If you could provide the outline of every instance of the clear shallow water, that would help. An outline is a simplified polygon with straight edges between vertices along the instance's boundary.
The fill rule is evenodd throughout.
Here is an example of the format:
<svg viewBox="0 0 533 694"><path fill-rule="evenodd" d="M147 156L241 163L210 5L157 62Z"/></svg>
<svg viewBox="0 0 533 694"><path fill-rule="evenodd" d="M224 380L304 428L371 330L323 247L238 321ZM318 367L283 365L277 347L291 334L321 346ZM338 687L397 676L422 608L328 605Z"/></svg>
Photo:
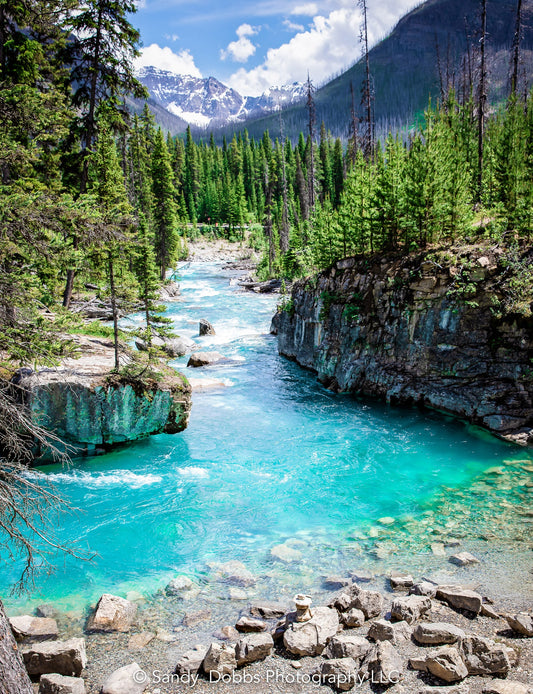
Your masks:
<svg viewBox="0 0 533 694"><path fill-rule="evenodd" d="M437 414L397 408L330 393L318 384L313 375L277 355L276 339L267 334L277 298L241 292L228 282L232 275L211 264L193 264L182 272L182 300L168 306L177 333L195 339L202 350L218 350L230 361L200 370L186 368L186 357L172 363L193 379L209 379L225 385L194 393L190 425L183 434L152 437L102 457L79 460L68 471L54 466L43 468L80 513L63 519L62 537L74 540L99 554L90 564L66 558L52 577L40 579L34 601L54 601L69 607L81 607L104 592L126 593L132 589L147 594L165 585L174 574L183 572L205 581L210 563L241 559L275 594L281 584L313 585L322 575L340 572L357 562L365 564L408 547L424 555L432 542L471 534L499 515L498 537L504 537L512 520L503 522L507 505L518 502L512 495L530 492L523 479L531 474L531 456L476 429ZM285 541L302 553L302 560L289 567L271 560L270 548ZM208 318L216 328L216 336L197 337L199 318ZM16 567L9 565L0 578L0 589L3 595L16 576ZM486 471L502 465L501 475ZM394 518L394 523L379 523L382 517Z"/></svg>

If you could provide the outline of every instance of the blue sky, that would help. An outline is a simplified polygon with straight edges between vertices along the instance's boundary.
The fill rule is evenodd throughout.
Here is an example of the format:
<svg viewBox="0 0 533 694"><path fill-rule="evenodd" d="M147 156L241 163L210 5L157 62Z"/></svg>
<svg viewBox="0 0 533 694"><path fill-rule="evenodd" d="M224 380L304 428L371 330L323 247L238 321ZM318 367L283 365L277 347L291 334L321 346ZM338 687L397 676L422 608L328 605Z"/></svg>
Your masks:
<svg viewBox="0 0 533 694"><path fill-rule="evenodd" d="M139 9L132 22L140 30L144 49L137 66L152 65L178 73L204 77L213 76L236 89L243 95L258 95L271 86L305 81L308 70L314 83L319 84L353 63L362 54L359 39L361 15L355 0L239 0L139 0ZM401 16L417 4L416 0L368 0L370 42L374 43L387 34Z"/></svg>

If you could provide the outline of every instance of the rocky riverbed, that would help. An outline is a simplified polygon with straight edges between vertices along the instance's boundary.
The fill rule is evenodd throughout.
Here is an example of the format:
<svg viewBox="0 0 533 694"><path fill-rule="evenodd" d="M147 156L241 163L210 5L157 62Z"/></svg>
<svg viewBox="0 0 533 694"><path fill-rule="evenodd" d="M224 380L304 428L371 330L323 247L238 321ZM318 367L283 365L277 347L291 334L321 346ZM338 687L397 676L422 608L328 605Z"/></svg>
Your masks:
<svg viewBox="0 0 533 694"><path fill-rule="evenodd" d="M449 564L462 567L448 586L432 578L395 570L378 577L357 569L346 575L327 577L325 592L307 608L305 596L300 596L299 610L286 596L279 602L237 599L256 579L241 562L228 562L216 568L218 579L234 590L234 598L221 613L206 601L200 610L196 599L203 589L187 576L176 576L163 593L145 601L106 595L84 617L58 613L51 605L38 608L38 618L20 616L11 620L26 664L40 694L50 693L157 694L188 691L253 694L267 692L356 691L366 694L387 690L390 694L530 694L533 677L533 615L530 601L496 594L487 595L469 580L470 568L478 563L478 558L463 550L450 557ZM50 672L75 679L49 681ZM53 689L61 681L65 689ZM42 672L41 689L36 685ZM166 618L160 609L165 602Z"/></svg>

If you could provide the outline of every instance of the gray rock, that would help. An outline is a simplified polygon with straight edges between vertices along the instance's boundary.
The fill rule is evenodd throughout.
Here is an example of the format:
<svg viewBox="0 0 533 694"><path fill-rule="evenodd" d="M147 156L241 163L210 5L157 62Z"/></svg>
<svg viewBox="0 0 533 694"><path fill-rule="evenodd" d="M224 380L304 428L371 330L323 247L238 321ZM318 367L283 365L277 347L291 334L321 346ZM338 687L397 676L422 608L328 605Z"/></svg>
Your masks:
<svg viewBox="0 0 533 694"><path fill-rule="evenodd" d="M473 635L468 635L463 639L462 646L464 660L469 674L472 675L508 675L510 668L510 663L506 646L496 643L489 639Z"/></svg>
<svg viewBox="0 0 533 694"><path fill-rule="evenodd" d="M272 636L266 633L252 633L240 639L236 644L235 655L239 667L254 662L263 660L271 654L274 646L274 642Z"/></svg>
<svg viewBox="0 0 533 694"><path fill-rule="evenodd" d="M431 598L424 596L420 596L412 595L394 599L391 608L391 616L393 620L400 621L405 621L411 625L431 609Z"/></svg>
<svg viewBox="0 0 533 694"><path fill-rule="evenodd" d="M107 594L103 594L99 600L95 611L88 621L87 628L87 632L128 632L135 618L137 611L137 605L118 596Z"/></svg>
<svg viewBox="0 0 533 694"><path fill-rule="evenodd" d="M307 656L314 656L322 653L330 639L337 634L340 625L337 611L328 607L321 606L314 609L312 619L306 622L296 622L291 620L294 617L288 616L288 625L283 636L283 641L286 649L294 655Z"/></svg>
<svg viewBox="0 0 533 694"><path fill-rule="evenodd" d="M184 626L191 627L195 626L199 624L204 621L208 620L211 616L211 610L200 610L193 612L186 612L183 618L183 622Z"/></svg>
<svg viewBox="0 0 533 694"><path fill-rule="evenodd" d="M349 632L342 632L333 636L326 647L323 653L324 657L330 659L347 658L351 658L359 662L366 654L372 646L367 639L362 636Z"/></svg>
<svg viewBox="0 0 533 694"><path fill-rule="evenodd" d="M187 365L187 367L192 367L196 368L206 366L212 364L217 363L225 359L220 353L216 352L196 352L190 355Z"/></svg>
<svg viewBox="0 0 533 694"><path fill-rule="evenodd" d="M86 694L85 682L80 678L68 677L58 674L45 674L40 677L38 694Z"/></svg>
<svg viewBox="0 0 533 694"><path fill-rule="evenodd" d="M166 587L165 590L166 595L171 596L179 596L186 592L197 588L196 584L188 577L183 575L180 575L171 580Z"/></svg>
<svg viewBox="0 0 533 694"><path fill-rule="evenodd" d="M58 638L58 628L56 619L35 617L30 615L11 617L9 620L15 639L19 642L34 642L50 640Z"/></svg>
<svg viewBox="0 0 533 694"><path fill-rule="evenodd" d="M259 620L244 616L242 616L235 625L236 631L244 633L255 633L262 632L266 631L267 627L266 623L260 620Z"/></svg>
<svg viewBox="0 0 533 694"><path fill-rule="evenodd" d="M60 612L54 605L50 604L44 604L38 606L35 610L35 614L37 617L55 619L57 620L60 616Z"/></svg>
<svg viewBox="0 0 533 694"><path fill-rule="evenodd" d="M389 641L382 641L372 647L365 657L361 667L360 673L370 679L374 684L378 684L387 688L396 684L403 679L403 664L402 660L397 652Z"/></svg>
<svg viewBox="0 0 533 694"><path fill-rule="evenodd" d="M78 677L87 664L85 640L81 638L74 638L64 641L51 641L31 645L22 651L24 663L30 676L35 676L43 674L57 673L62 675Z"/></svg>
<svg viewBox="0 0 533 694"><path fill-rule="evenodd" d="M228 625L223 627L218 631L217 631L212 635L216 638L225 641L231 641L236 642L241 638L241 634L234 626Z"/></svg>
<svg viewBox="0 0 533 694"><path fill-rule="evenodd" d="M340 617L341 621L345 627L350 628L354 628L359 627L363 625L365 621L365 617L364 613L360 610L356 608L352 608L347 611L340 613Z"/></svg>
<svg viewBox="0 0 533 694"><path fill-rule="evenodd" d="M531 694L531 689L526 685L520 682L505 680L494 680L488 684L483 685L482 694Z"/></svg>
<svg viewBox="0 0 533 694"><path fill-rule="evenodd" d="M101 690L101 694L142 694L150 682L148 675L143 671L137 663L133 662L114 671L105 681Z"/></svg>
<svg viewBox="0 0 533 694"><path fill-rule="evenodd" d="M231 560L219 566L219 571L222 577L231 585L243 587L250 587L256 585L256 579L250 571L245 566L241 561Z"/></svg>
<svg viewBox="0 0 533 694"><path fill-rule="evenodd" d="M449 562L450 562L458 566L462 567L478 563L480 563L476 557L470 553L465 551L465 552L458 553L449 557Z"/></svg>
<svg viewBox="0 0 533 694"><path fill-rule="evenodd" d="M373 580L374 576L371 572L363 570L354 570L349 572L349 576L353 579L352 580L358 583L367 583Z"/></svg>
<svg viewBox="0 0 533 694"><path fill-rule="evenodd" d="M128 650L134 651L141 650L147 646L156 636L155 632L147 632L147 631L132 635L129 640L128 645Z"/></svg>
<svg viewBox="0 0 533 694"><path fill-rule="evenodd" d="M303 558L302 552L290 546L285 543L274 546L270 551L270 556L274 559L281 562L286 563L291 563L299 561Z"/></svg>
<svg viewBox="0 0 533 694"><path fill-rule="evenodd" d="M175 667L175 673L179 675L196 674L202 667L203 662L210 647L198 645L187 651L180 656Z"/></svg>
<svg viewBox="0 0 533 694"><path fill-rule="evenodd" d="M465 638L465 632L459 628L452 624L439 622L433 623L421 622L415 628L413 634L414 639L419 643L425 645L429 644L436 645L442 645L460 642Z"/></svg>
<svg viewBox="0 0 533 694"><path fill-rule="evenodd" d="M412 575L404 572L392 571L389 578L391 587L394 590L406 590L413 586L414 582Z"/></svg>
<svg viewBox="0 0 533 694"><path fill-rule="evenodd" d="M518 613L513 615L508 615L505 617L511 629L524 636L533 637L533 617L531 614L523 613Z"/></svg>
<svg viewBox="0 0 533 694"><path fill-rule="evenodd" d="M173 358L184 356L188 353L193 352L199 347L194 341L184 337L177 337L175 338L164 338L162 348L167 355Z"/></svg>
<svg viewBox="0 0 533 694"><path fill-rule="evenodd" d="M484 603L482 603L480 611L480 615L494 619L500 619L500 616L492 606L488 604Z"/></svg>
<svg viewBox="0 0 533 694"><path fill-rule="evenodd" d="M338 658L324 661L320 667L320 674L322 683L331 687L332 689L340 691L349 691L358 683L357 670L357 664L352 658Z"/></svg>
<svg viewBox="0 0 533 694"><path fill-rule="evenodd" d="M287 611L287 608L284 604L270 601L258 601L260 602L255 602L251 605L250 610L251 615L257 617L261 617L265 619L278 619L284 616Z"/></svg>
<svg viewBox="0 0 533 694"><path fill-rule="evenodd" d="M373 621L368 632L368 638L377 642L382 641L391 641L394 645L410 639L412 633L412 629L406 621L401 621L393 623L383 619Z"/></svg>
<svg viewBox="0 0 533 694"><path fill-rule="evenodd" d="M213 327L210 322L205 319L200 319L199 324L199 336L208 335L215 335L216 333Z"/></svg>
<svg viewBox="0 0 533 694"><path fill-rule="evenodd" d="M470 694L470 689L467 684L463 683L458 685L447 687L426 687L418 690L417 694Z"/></svg>
<svg viewBox="0 0 533 694"><path fill-rule="evenodd" d="M207 675L211 674L218 675L230 674L236 669L237 665L235 650L235 646L228 644L219 644L214 642L210 646L203 662L203 669Z"/></svg>
<svg viewBox="0 0 533 694"><path fill-rule="evenodd" d="M425 661L427 671L436 677L447 682L452 682L461 681L468 676L468 671L464 662L458 649L452 646L447 646L427 654Z"/></svg>
<svg viewBox="0 0 533 694"><path fill-rule="evenodd" d="M330 601L329 606L335 607L338 611L343 612L347 611L355 607L355 601L362 589L355 583L353 583Z"/></svg>
<svg viewBox="0 0 533 694"><path fill-rule="evenodd" d="M351 585L353 580L339 576L329 576L324 579L323 584L326 589L331 590L338 590Z"/></svg>
<svg viewBox="0 0 533 694"><path fill-rule="evenodd" d="M427 581L420 581L412 586L409 590L410 595L424 596L432 598L436 597L437 585L431 582Z"/></svg>
<svg viewBox="0 0 533 694"><path fill-rule="evenodd" d="M474 591L458 586L449 586L439 585L436 594L437 599L441 600L447 603L455 609L464 610L479 614L482 603L482 596Z"/></svg>
<svg viewBox="0 0 533 694"><path fill-rule="evenodd" d="M376 591L361 590L354 598L350 606L351 608L355 608L362 611L367 619L379 616L383 609L383 595Z"/></svg>

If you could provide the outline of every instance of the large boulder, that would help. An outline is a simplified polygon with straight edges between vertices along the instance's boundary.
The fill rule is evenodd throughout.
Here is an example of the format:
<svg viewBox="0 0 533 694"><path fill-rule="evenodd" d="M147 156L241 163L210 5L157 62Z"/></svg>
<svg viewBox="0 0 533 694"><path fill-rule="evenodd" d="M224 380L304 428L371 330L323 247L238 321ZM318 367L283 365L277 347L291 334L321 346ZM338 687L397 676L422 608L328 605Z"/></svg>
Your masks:
<svg viewBox="0 0 533 694"><path fill-rule="evenodd" d="M140 667L137 663L133 662L114 671L105 681L101 690L101 694L142 694L149 684L149 677Z"/></svg>
<svg viewBox="0 0 533 694"><path fill-rule="evenodd" d="M87 662L84 638L73 638L65 641L50 641L34 644L24 649L22 653L25 666L30 676L54 673L69 676L79 677Z"/></svg>
<svg viewBox="0 0 533 694"><path fill-rule="evenodd" d="M405 621L410 624L418 620L431 609L431 598L424 596L409 595L409 596L394 599L391 608L391 616L393 620L400 621Z"/></svg>
<svg viewBox="0 0 533 694"><path fill-rule="evenodd" d="M86 694L85 684L82 678L69 677L58 674L46 674L41 676L39 686L38 694Z"/></svg>
<svg viewBox="0 0 533 694"><path fill-rule="evenodd" d="M443 623L432 623L422 622L414 628L413 637L419 643L425 645L442 645L460 642L465 638L465 632L453 624Z"/></svg>
<svg viewBox="0 0 533 694"><path fill-rule="evenodd" d="M221 644L213 642L210 646L203 662L203 669L207 675L220 676L230 674L237 668L237 664L235 646L228 644Z"/></svg>
<svg viewBox="0 0 533 694"><path fill-rule="evenodd" d="M87 632L128 632L135 618L137 610L137 605L123 598L109 594L103 594L98 603L95 611L88 621L87 628Z"/></svg>
<svg viewBox="0 0 533 694"><path fill-rule="evenodd" d="M361 667L361 673L375 684L378 684L386 688L395 685L403 679L403 664L402 660L397 652L389 641L383 641L378 643L370 649L365 657Z"/></svg>
<svg viewBox="0 0 533 694"><path fill-rule="evenodd" d="M520 613L512 615L507 615L506 620L512 630L524 636L533 637L533 615L526 613Z"/></svg>
<svg viewBox="0 0 533 694"><path fill-rule="evenodd" d="M272 636L266 633L250 633L237 641L235 649L235 655L238 667L254 662L263 660L271 654L274 646L274 642Z"/></svg>
<svg viewBox="0 0 533 694"><path fill-rule="evenodd" d="M220 353L216 352L194 352L190 357L188 361L187 366L196 368L205 366L217 363L225 359Z"/></svg>
<svg viewBox="0 0 533 694"><path fill-rule="evenodd" d="M351 658L356 661L360 661L366 654L372 646L367 639L352 632L340 632L332 637L323 653L324 657L330 659L347 658Z"/></svg>
<svg viewBox="0 0 533 694"><path fill-rule="evenodd" d="M180 574L170 581L165 588L165 592L167 596L184 598L190 594L195 594L199 589L197 585L188 577Z"/></svg>
<svg viewBox="0 0 533 694"><path fill-rule="evenodd" d="M322 683L338 691L348 691L352 689L358 681L357 663L351 658L346 657L327 660L322 663L320 667L320 674Z"/></svg>
<svg viewBox="0 0 533 694"><path fill-rule="evenodd" d="M450 683L453 682L461 681L469 675L468 670L458 649L452 646L447 646L428 654L425 659L425 663L427 671L436 677Z"/></svg>
<svg viewBox="0 0 533 694"><path fill-rule="evenodd" d="M9 620L15 639L19 642L34 642L50 640L58 638L58 628L56 619L36 617L29 615L11 617Z"/></svg>
<svg viewBox="0 0 533 694"><path fill-rule="evenodd" d="M179 675L196 675L202 667L202 665L209 649L209 647L207 646L198 645L187 651L180 656L175 667L175 673Z"/></svg>
<svg viewBox="0 0 533 694"><path fill-rule="evenodd" d="M205 319L200 319L199 324L199 336L210 335L214 335L216 334L215 330L209 321Z"/></svg>
<svg viewBox="0 0 533 694"><path fill-rule="evenodd" d="M250 608L250 612L252 616L268 619L279 619L284 616L287 611L286 606L282 603L270 601L257 601L252 604Z"/></svg>
<svg viewBox="0 0 533 694"><path fill-rule="evenodd" d="M368 639L378 642L381 641L389 641L396 645L402 642L410 639L412 632L412 628L406 621L392 622L382 619L373 621L368 632Z"/></svg>
<svg viewBox="0 0 533 694"><path fill-rule="evenodd" d="M489 639L474 635L468 635L463 639L462 644L463 656L469 675L498 675L507 676L510 669L510 662L507 647Z"/></svg>
<svg viewBox="0 0 533 694"><path fill-rule="evenodd" d="M312 611L313 616L309 621L296 623L294 614L288 616L288 625L283 636L283 641L286 649L294 655L305 656L316 656L322 653L330 639L338 633L340 627L338 614L335 609L319 606Z"/></svg>
<svg viewBox="0 0 533 694"><path fill-rule="evenodd" d="M458 586L450 585L452 586L439 585L436 592L436 598L447 603L452 607L458 610L465 610L475 614L479 614L482 604L482 596L474 591Z"/></svg>
<svg viewBox="0 0 533 694"><path fill-rule="evenodd" d="M374 617L378 617L382 613L384 600L382 594L376 591L360 590L354 597L350 607L361 610L365 616L366 619L370 619Z"/></svg>
<svg viewBox="0 0 533 694"><path fill-rule="evenodd" d="M174 338L165 338L162 348L165 353L174 358L183 356L197 349L197 344L191 339L184 337L178 337Z"/></svg>

